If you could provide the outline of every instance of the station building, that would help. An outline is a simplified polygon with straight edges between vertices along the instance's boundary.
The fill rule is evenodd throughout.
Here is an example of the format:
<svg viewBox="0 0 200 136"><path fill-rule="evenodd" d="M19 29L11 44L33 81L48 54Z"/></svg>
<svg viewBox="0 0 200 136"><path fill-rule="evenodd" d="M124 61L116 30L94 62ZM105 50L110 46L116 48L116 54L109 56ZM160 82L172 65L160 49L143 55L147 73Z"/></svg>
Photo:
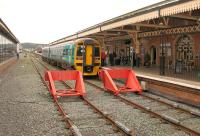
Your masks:
<svg viewBox="0 0 200 136"><path fill-rule="evenodd" d="M106 21L78 32L75 34L71 35L50 43L51 45L77 39L77 38L88 37L94 38L98 40L106 51L108 56L114 52L115 54L115 65L120 66L131 66L137 71L154 73L159 75L168 76L173 76L173 77L196 81L200 81L200 18L200 0L166 0L137 10Z"/></svg>
<svg viewBox="0 0 200 136"><path fill-rule="evenodd" d="M17 39L6 25L0 17L0 75L12 64L16 61L17 51L19 54L19 43L18 39Z"/></svg>
<svg viewBox="0 0 200 136"><path fill-rule="evenodd" d="M15 59L16 55L18 48L17 48L19 43L18 39L17 39L6 25L0 17L0 64L5 62L14 57Z"/></svg>

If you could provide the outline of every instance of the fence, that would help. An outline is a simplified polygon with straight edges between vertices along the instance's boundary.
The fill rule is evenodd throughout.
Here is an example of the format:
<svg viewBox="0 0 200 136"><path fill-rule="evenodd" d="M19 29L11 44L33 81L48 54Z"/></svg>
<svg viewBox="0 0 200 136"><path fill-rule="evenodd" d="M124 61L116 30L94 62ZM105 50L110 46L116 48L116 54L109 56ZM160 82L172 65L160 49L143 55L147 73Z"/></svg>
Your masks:
<svg viewBox="0 0 200 136"><path fill-rule="evenodd" d="M168 62L166 66L165 64L165 76L168 76L178 78L189 80L198 81L200 81L200 58L197 58L191 61L185 61L177 60L173 63Z"/></svg>

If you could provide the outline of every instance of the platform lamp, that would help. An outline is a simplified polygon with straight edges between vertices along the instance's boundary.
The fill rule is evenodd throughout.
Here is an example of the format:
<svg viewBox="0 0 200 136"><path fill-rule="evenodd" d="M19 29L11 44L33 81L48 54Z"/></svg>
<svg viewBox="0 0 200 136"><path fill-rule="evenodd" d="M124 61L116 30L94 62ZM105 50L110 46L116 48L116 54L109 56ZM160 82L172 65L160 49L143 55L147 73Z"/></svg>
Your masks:
<svg viewBox="0 0 200 136"><path fill-rule="evenodd" d="M82 75L84 72L84 62L85 50L85 46L83 45L79 46L81 47L82 59L83 60L82 65Z"/></svg>
<svg viewBox="0 0 200 136"><path fill-rule="evenodd" d="M161 45L161 49L160 62L160 75L165 75L165 55L164 50L165 46L164 39L164 35L165 33L164 32L160 32L160 37Z"/></svg>

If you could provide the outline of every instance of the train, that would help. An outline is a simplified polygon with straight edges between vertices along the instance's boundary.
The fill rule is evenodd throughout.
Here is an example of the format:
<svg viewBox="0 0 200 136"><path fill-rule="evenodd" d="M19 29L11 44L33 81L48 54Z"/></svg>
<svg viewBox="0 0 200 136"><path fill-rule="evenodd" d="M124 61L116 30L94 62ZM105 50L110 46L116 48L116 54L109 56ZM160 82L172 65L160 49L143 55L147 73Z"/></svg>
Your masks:
<svg viewBox="0 0 200 136"><path fill-rule="evenodd" d="M75 69L81 71L84 76L93 76L97 75L100 69L101 65L101 47L99 43L99 42L94 39L90 38L82 38L76 40L58 44L42 48L42 58L45 62L46 61L51 64L54 64L61 67L65 69Z"/></svg>

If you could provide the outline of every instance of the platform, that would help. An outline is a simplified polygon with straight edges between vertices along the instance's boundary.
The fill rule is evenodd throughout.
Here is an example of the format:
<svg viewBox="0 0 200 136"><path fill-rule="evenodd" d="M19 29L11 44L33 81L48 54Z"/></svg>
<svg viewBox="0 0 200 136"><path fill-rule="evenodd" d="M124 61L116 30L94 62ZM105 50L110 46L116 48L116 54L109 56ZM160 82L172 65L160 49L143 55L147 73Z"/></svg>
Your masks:
<svg viewBox="0 0 200 136"><path fill-rule="evenodd" d="M40 136L44 135L48 136L63 135L69 135L68 130L64 128L66 126L60 121L61 117L58 116L58 112L56 111L53 103L47 90L42 83L39 76L37 74L29 57L24 58L20 55L20 60L15 63L1 75L0 88L0 130L0 136L11 136L15 135L22 136L31 136L35 135Z"/></svg>

